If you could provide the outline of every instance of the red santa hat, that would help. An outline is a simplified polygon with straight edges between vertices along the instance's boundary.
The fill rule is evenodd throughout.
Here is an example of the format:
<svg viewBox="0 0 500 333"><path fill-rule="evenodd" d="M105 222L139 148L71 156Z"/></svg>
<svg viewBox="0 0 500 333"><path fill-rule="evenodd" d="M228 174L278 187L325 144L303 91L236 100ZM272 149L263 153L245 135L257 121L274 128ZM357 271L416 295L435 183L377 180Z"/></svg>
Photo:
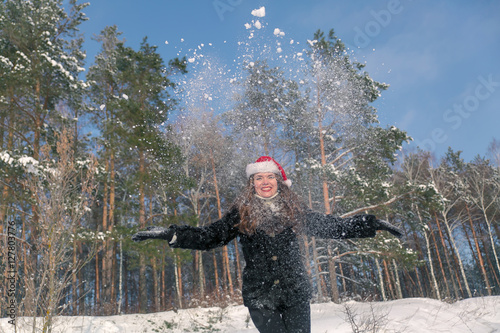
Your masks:
<svg viewBox="0 0 500 333"><path fill-rule="evenodd" d="M248 164L246 168L246 172L247 178L257 173L268 172L276 173L281 175L286 186L291 187L291 180L287 179L286 175L284 170L279 163L275 161L272 157L266 156L262 156L257 159L255 163Z"/></svg>

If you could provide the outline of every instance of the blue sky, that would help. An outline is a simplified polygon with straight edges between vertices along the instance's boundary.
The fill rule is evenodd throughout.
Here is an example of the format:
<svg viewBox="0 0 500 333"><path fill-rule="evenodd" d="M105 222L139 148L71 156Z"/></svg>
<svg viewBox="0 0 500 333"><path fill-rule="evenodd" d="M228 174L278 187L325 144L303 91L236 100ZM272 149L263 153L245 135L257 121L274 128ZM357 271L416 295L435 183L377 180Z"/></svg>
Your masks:
<svg viewBox="0 0 500 333"><path fill-rule="evenodd" d="M100 45L90 39L108 25L116 25L129 46L137 48L145 35L151 44L158 45L158 50L166 62L173 57L185 55L189 57L198 46L211 44L209 52L219 58L222 64L231 63L242 54L237 43L248 39L249 32L243 25L257 19L264 23L269 35L277 28L286 33L282 41L294 40L302 42L303 47L317 29L327 31L333 28L336 34L353 52L353 56L357 61L366 62L366 70L375 80L391 84L375 104L382 125L391 124L407 131L415 140L410 146L418 145L433 152L440 158L450 145L455 150L462 150L464 159L469 160L478 155L485 155L492 138L500 139L500 9L500 1L478 1L452 0L443 1L417 0L353 1L321 0L300 1L296 0L276 0L260 1L238 0L179 1L157 0L134 1L128 0L90 0L90 6L84 10L89 20L80 27L86 38L87 65L92 63ZM265 6L266 14L262 19L252 16L250 11Z"/></svg>

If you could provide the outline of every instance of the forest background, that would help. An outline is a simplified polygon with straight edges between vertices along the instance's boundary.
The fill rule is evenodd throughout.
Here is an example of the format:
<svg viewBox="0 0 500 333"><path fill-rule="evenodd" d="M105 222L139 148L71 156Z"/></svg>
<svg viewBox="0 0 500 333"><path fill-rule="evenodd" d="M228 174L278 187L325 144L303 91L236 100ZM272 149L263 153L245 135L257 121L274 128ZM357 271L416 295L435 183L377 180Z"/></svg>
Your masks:
<svg viewBox="0 0 500 333"><path fill-rule="evenodd" d="M450 301L499 293L500 281L499 241L500 175L500 141L492 139L487 155L464 161L459 151L450 150L440 158L422 149L402 149L411 136L394 126L381 127L374 103L389 86L373 80L333 30L311 32L311 39L302 42L308 49L287 59L273 56L258 37L260 21L256 18L248 28L253 39L243 45L245 49L237 75L228 78L214 59L199 54L165 61L146 37L137 49L127 46L117 26L108 26L95 38L102 46L88 70L84 69L85 52L78 28L85 19L85 5L75 2L10 0L0 4L0 163L1 191L0 204L1 266L4 272L0 302L3 317L8 316L9 303L15 303L17 316L39 317L45 330L50 330L53 316L150 312L190 307L241 303L241 275L244 264L236 241L222 248L207 252L171 249L161 240L137 244L130 241L131 234L150 225L166 226L172 223L204 226L220 218L245 183L244 167L261 155L272 155L283 165L294 189L311 208L344 217L359 213L372 213L404 229L405 236L402 241L381 232L375 239L340 241L302 237L303 256L315 290L314 302L341 301L345 299L386 300L420 296ZM195 60L200 65L190 72Z"/></svg>

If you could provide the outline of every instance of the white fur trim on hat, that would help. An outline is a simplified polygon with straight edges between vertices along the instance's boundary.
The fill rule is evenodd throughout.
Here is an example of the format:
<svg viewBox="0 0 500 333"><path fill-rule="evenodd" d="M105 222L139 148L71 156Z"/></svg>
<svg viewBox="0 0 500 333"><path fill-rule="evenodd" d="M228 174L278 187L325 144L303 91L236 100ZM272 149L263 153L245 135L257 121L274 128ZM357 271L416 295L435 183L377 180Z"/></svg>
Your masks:
<svg viewBox="0 0 500 333"><path fill-rule="evenodd" d="M262 156L254 163L247 165L246 170L247 178L249 178L253 175L257 173L263 173L271 172L282 176L283 183L290 188L292 183L287 177L285 172L281 165L272 158L268 156Z"/></svg>
<svg viewBox="0 0 500 333"><path fill-rule="evenodd" d="M270 172L278 174L280 174L280 171L277 165L272 161L265 161L263 162L258 162L250 164L248 164L246 168L246 172L247 178L257 173L266 172Z"/></svg>

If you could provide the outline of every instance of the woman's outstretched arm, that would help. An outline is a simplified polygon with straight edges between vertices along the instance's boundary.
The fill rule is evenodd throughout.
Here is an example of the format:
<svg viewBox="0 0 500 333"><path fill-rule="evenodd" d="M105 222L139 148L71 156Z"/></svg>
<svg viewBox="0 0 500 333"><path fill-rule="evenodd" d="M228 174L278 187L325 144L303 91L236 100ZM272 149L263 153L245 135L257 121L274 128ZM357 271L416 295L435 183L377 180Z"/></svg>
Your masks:
<svg viewBox="0 0 500 333"><path fill-rule="evenodd" d="M351 217L343 218L316 212L308 209L305 213L304 228L307 235L322 238L340 239L355 238L361 238L374 237L377 230L386 230L397 237L401 237L402 233L397 227L393 226L387 222L378 219L373 215L356 215Z"/></svg>
<svg viewBox="0 0 500 333"><path fill-rule="evenodd" d="M239 222L239 215L237 210L233 209L222 217L221 219L207 226L199 227L195 227L184 225L170 225L168 228L156 227L149 228L145 231L141 231L133 235L132 238L135 241L141 241L147 239L164 239L168 241L170 246L176 248L183 248L197 250L208 250L226 245L238 235L238 228L234 226Z"/></svg>

